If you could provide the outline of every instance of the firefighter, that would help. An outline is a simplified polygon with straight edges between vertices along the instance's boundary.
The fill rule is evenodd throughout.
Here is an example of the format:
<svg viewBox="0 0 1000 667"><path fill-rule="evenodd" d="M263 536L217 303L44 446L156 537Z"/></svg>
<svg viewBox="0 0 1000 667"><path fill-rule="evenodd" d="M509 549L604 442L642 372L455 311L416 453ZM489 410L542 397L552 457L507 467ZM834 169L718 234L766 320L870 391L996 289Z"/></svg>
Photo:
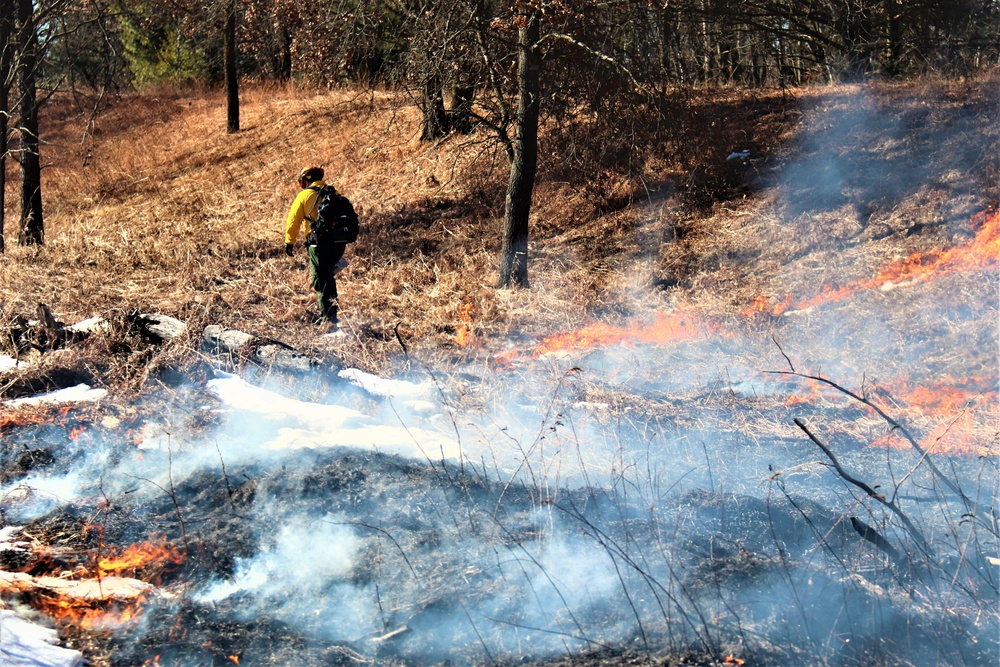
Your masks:
<svg viewBox="0 0 1000 667"><path fill-rule="evenodd" d="M311 226L317 222L320 188L329 187L324 181L324 171L322 167L310 166L301 170L297 183L302 188L294 200L288 213L285 230L285 254L291 256L301 227L305 234L312 286L317 293L318 311L318 323L329 327L332 334L339 332L338 313L338 293L335 275L338 271L338 265L344 254L347 244L342 242L321 241L312 233Z"/></svg>

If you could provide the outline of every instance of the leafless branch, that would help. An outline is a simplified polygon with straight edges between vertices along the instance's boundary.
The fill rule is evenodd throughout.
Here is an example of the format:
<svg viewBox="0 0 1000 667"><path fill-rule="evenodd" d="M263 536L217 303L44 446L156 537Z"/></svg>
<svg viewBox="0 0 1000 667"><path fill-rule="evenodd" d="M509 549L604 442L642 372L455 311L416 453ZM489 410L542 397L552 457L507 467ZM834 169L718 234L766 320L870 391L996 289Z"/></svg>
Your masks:
<svg viewBox="0 0 1000 667"><path fill-rule="evenodd" d="M894 502L886 499L884 495L879 493L866 483L850 475L842 466L831 450L811 432L807 426L799 419L795 417L794 422L824 453L830 460L838 474L847 482L855 486L886 507L896 515L903 523L909 533L917 542L926 555L932 555L932 549L924 536Z"/></svg>
<svg viewBox="0 0 1000 667"><path fill-rule="evenodd" d="M929 456L929 452L923 447L918 442L903 424L889 415L880 407L865 396L857 394L836 383L822 376L796 372L780 371L765 371L765 374L770 374L792 376L816 381L825 384L867 406L874 411L906 440L920 455L934 475L941 483L961 499L967 510L979 518L992 532L996 532L997 518L991 513L987 514L974 503L962 489L959 484L948 477L940 470Z"/></svg>

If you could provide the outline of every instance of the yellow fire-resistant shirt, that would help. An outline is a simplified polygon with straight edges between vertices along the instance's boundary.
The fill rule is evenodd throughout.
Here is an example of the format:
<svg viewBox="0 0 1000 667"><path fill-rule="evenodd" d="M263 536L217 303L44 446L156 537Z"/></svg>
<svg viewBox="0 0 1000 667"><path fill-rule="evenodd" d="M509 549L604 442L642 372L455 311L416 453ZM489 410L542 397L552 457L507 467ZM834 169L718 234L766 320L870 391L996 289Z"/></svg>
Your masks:
<svg viewBox="0 0 1000 667"><path fill-rule="evenodd" d="M316 219L317 211L317 192L311 188L318 188L326 185L323 180L318 180L311 183L309 187L300 191L293 202L287 216L285 235L285 244L295 244L301 226L305 234L308 235L310 231L309 219Z"/></svg>

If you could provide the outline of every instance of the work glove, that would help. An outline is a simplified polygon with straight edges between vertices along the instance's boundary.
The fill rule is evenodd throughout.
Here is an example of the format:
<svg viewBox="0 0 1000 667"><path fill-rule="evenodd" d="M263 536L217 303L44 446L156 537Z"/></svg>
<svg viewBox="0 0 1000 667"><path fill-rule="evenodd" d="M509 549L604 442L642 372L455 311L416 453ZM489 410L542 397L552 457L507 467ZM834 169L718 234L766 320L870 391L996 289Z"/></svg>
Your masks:
<svg viewBox="0 0 1000 667"><path fill-rule="evenodd" d="M288 244L286 243L284 247L284 251L287 256L293 256L293 248L294 248L293 244Z"/></svg>

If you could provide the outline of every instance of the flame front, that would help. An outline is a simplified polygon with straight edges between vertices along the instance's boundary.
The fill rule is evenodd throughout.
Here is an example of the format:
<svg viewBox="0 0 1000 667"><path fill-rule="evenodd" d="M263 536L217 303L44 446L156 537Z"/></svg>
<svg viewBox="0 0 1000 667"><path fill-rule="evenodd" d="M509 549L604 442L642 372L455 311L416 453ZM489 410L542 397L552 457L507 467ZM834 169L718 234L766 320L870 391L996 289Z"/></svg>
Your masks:
<svg viewBox="0 0 1000 667"><path fill-rule="evenodd" d="M127 571L133 574L143 570L157 580L166 569L182 564L185 558L182 552L158 538L148 542L132 545L119 555L99 559L97 565L100 575L120 574Z"/></svg>
<svg viewBox="0 0 1000 667"><path fill-rule="evenodd" d="M722 334L722 327L700 319L694 310L688 307L679 307L676 311L668 313L664 312L658 313L651 324L644 326L636 324L625 326L616 326L601 322L591 324L574 331L557 334L544 338L535 350L535 356L562 350L587 349L592 347L618 345L660 345L689 341L711 334Z"/></svg>
<svg viewBox="0 0 1000 667"><path fill-rule="evenodd" d="M83 630L98 631L109 631L128 624L138 616L146 596L141 595L132 600L98 603L79 600L68 600L64 598L44 598L39 605L42 611L61 624L70 625Z"/></svg>
<svg viewBox="0 0 1000 667"><path fill-rule="evenodd" d="M890 264L871 279L862 279L843 285L825 285L816 296L797 301L791 295L787 295L779 302L775 303L763 296L756 297L741 313L747 317L762 313L779 316L789 312L801 311L844 300L866 289L889 291L898 287L929 281L946 274L986 270L996 267L1000 259L1000 211L985 211L973 216L972 227L976 232L974 238L967 243L950 249L916 253L901 261Z"/></svg>
<svg viewBox="0 0 1000 667"><path fill-rule="evenodd" d="M977 231L975 237L968 243L948 250L915 254L903 261L889 267L878 275L873 281L882 290L905 283L924 282L947 273L985 270L996 266L1000 258L1000 211L980 213L973 217L972 224Z"/></svg>
<svg viewBox="0 0 1000 667"><path fill-rule="evenodd" d="M140 613L153 584L159 583L163 575L182 564L185 559L184 553L159 537L148 542L132 545L121 552L100 557L95 555L90 566L78 565L72 571L53 572L53 576L37 576L20 575L21 579L12 579L5 587L11 592L25 593L32 604L61 624L92 631L109 631L134 621ZM38 551L32 568L49 561L45 551Z"/></svg>
<svg viewBox="0 0 1000 667"><path fill-rule="evenodd" d="M902 420L909 425L916 425L923 434L917 439L923 448L934 453L980 456L1000 454L995 444L984 446L983 442L993 442L989 436L982 435L989 428L984 424L995 424L1000 418L1000 395L995 384L984 378L957 379L947 378L933 384L917 384L908 379L897 380L868 392L868 398L893 417ZM836 401L849 402L853 400L830 387L812 380L807 380L803 390L792 393L785 399L785 406L814 405ZM874 440L871 446L895 449L909 449L912 445L894 430Z"/></svg>

